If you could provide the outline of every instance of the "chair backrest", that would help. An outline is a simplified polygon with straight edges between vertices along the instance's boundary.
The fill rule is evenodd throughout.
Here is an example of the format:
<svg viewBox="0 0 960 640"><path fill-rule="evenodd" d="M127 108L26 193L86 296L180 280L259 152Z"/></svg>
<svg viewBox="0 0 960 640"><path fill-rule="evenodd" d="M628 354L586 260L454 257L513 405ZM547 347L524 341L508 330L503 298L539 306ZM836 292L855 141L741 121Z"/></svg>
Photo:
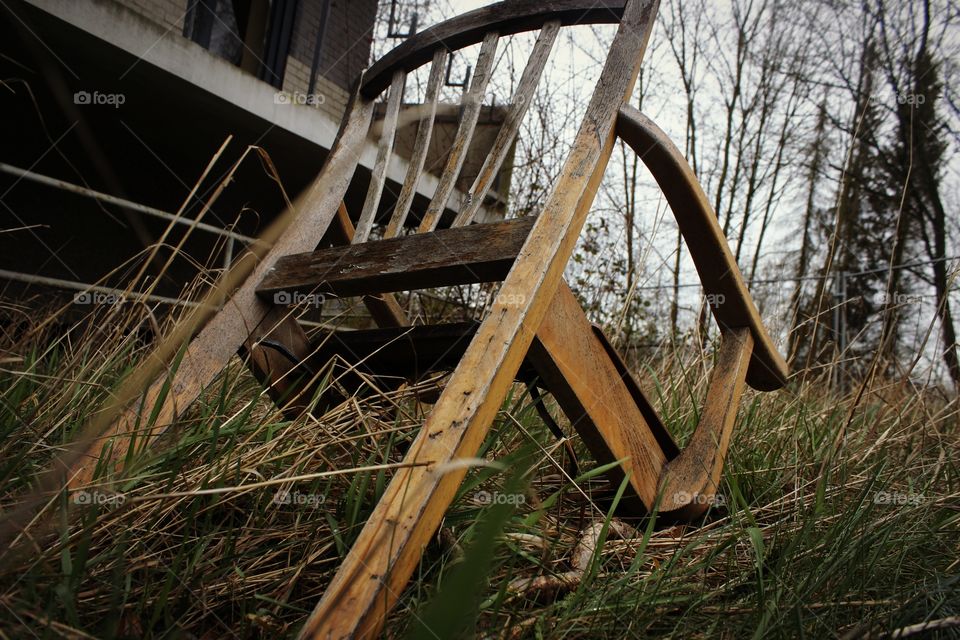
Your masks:
<svg viewBox="0 0 960 640"><path fill-rule="evenodd" d="M539 34L494 140L456 215L453 226L470 225L480 209L485 196L508 155L540 81L561 27L584 24L617 24L622 17L626 0L508 0L455 17L416 34L378 60L361 77L357 97L351 108L362 110L386 92L386 108L380 131L377 155L364 203L353 238L354 243L366 242L369 237L383 197L389 160L394 147L405 83L409 74L428 63L430 68L423 104L407 172L384 233L385 239L398 235L406 222L422 175L431 138L448 54L472 45L481 44L468 89L463 93L458 126L437 186L418 228L418 232L428 232L436 229L459 179L476 129L482 101L493 72L499 43L503 37L539 29Z"/></svg>
<svg viewBox="0 0 960 640"><path fill-rule="evenodd" d="M383 196L388 162L394 145L406 76L425 64L431 65L414 145L405 179L384 233L385 239L398 235L405 224L422 175L449 53L481 43L472 80L462 99L459 124L435 192L418 227L418 232L435 231L458 181L478 120L482 100L493 72L498 44L503 37L539 29L538 35L496 137L451 226L470 225L483 204L484 197L507 156L534 95L562 26L621 23L603 72L555 190L544 211L577 209L571 214L575 229L564 228L561 244L573 246L590 203L612 147L613 122L618 122L616 133L635 150L650 167L670 201L708 293L727 302L712 307L721 328L750 327L756 345L748 381L757 389L775 389L785 384L788 369L767 334L721 231L692 171L662 132L637 112L625 106L649 32L649 16L656 13L657 0L507 0L452 18L413 36L381 58L363 73L351 109L367 117L363 126L370 131L372 103L387 91L385 116L381 128L377 155L366 197L352 242L361 243L368 239ZM344 129L353 118L349 112Z"/></svg>

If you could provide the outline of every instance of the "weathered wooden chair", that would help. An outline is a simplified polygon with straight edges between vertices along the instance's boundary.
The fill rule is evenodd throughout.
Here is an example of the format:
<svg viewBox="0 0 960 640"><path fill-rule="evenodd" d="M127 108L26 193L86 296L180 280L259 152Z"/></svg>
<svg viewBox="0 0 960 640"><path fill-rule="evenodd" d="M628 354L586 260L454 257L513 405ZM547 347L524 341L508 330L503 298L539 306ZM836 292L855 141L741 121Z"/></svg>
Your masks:
<svg viewBox="0 0 960 640"><path fill-rule="evenodd" d="M147 406L159 404L157 423L163 424L200 392L240 348L273 396L288 401L302 394L300 370L335 353L364 358L365 366L405 378L440 369L453 371L406 457L304 629L303 637L331 638L376 636L468 470L450 462L475 455L516 377L536 376L552 394L600 463L618 460L641 507L674 518L691 518L703 512L716 489L744 384L767 391L784 385L787 368L766 333L705 195L681 154L652 121L627 105L657 13L657 0L510 0L459 16L416 34L363 73L331 154L302 206L253 272L189 345L166 393L159 380L149 389ZM722 343L700 421L687 446L681 452L603 334L591 325L562 277L618 136L638 153L663 189L692 255L721 330ZM620 24L581 127L555 186L539 217L471 225L491 182L507 156L561 27L587 23ZM539 35L500 131L451 228L436 230L464 163L500 37L539 29ZM464 95L459 128L435 193L416 234L401 236L426 158L447 53L482 42L470 88ZM502 280L497 300L480 324L411 328L391 292L441 286ZM303 293L362 296L380 329L332 337L322 348L314 348L290 313L274 303ZM407 174L380 240L368 241L380 209L406 75L429 62L430 70L425 102ZM372 123L375 100L388 90L375 167L355 230L342 203ZM341 237L343 245L314 250L330 227ZM126 451L120 441L113 448L114 458Z"/></svg>

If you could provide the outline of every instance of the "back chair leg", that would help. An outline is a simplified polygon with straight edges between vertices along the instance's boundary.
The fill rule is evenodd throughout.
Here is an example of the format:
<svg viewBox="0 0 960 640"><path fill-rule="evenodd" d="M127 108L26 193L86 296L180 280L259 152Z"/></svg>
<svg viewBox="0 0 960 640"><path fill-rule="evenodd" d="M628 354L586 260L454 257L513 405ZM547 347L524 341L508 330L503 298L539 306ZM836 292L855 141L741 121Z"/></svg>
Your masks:
<svg viewBox="0 0 960 640"><path fill-rule="evenodd" d="M258 380L287 418L292 419L300 415L307 407L309 399L303 391L305 385L301 374L296 371L297 363L305 361L310 356L311 348L305 332L296 319L294 310L277 307L270 310L260 324L245 341L240 351L254 377Z"/></svg>

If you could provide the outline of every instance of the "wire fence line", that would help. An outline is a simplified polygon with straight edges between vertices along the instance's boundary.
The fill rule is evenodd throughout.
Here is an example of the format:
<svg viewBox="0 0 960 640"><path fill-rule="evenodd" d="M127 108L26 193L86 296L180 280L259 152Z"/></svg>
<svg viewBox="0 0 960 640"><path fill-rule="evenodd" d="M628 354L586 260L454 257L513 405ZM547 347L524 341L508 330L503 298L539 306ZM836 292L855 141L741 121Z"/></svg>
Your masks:
<svg viewBox="0 0 960 640"><path fill-rule="evenodd" d="M947 257L880 268L853 272L834 272L843 273L845 277L855 277L894 270L905 269L953 260L960 260L960 255ZM761 279L745 280L745 284L770 284L782 282L817 281L834 279L836 275L830 274L829 275L793 276L788 276L771 279ZM682 288L693 288L703 286L698 282L686 282L675 285L647 285L635 287L636 290L672 290Z"/></svg>

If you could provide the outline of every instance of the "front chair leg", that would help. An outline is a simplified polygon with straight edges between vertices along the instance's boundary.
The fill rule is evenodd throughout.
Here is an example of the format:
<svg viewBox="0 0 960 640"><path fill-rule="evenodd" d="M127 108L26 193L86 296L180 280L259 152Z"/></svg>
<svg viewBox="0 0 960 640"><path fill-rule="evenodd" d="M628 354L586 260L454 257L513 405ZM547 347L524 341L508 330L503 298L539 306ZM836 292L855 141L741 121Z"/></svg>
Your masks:
<svg viewBox="0 0 960 640"><path fill-rule="evenodd" d="M723 330L718 361L711 375L705 405L699 422L690 440L681 453L664 467L659 480L660 513L670 519L688 520L701 516L714 500L743 390L753 347L753 336L748 328Z"/></svg>

